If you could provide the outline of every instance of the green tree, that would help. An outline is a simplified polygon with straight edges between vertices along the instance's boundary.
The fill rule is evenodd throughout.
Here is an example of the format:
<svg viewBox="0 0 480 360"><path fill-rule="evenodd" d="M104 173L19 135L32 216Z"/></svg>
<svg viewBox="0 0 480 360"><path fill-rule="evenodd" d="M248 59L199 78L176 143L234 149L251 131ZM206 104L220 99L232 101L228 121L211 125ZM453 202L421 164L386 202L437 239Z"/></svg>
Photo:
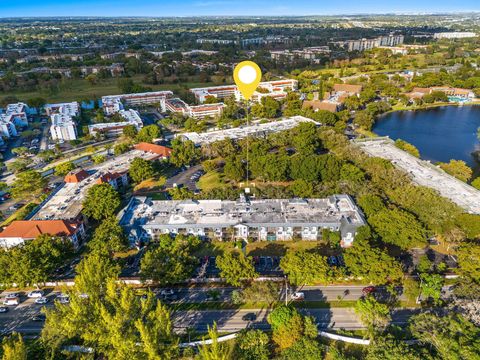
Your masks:
<svg viewBox="0 0 480 360"><path fill-rule="evenodd" d="M107 289L107 284L117 278L120 273L120 268L106 253L99 251L94 251L83 258L76 268L75 287L80 294L85 294L93 298L101 298L105 296Z"/></svg>
<svg viewBox="0 0 480 360"><path fill-rule="evenodd" d="M137 136L138 132L137 128L133 125L128 125L123 128L123 135L128 138L133 139Z"/></svg>
<svg viewBox="0 0 480 360"><path fill-rule="evenodd" d="M96 184L89 188L83 202L83 213L87 216L97 220L105 219L114 215L121 203L120 196L116 190L109 184L104 183L102 184Z"/></svg>
<svg viewBox="0 0 480 360"><path fill-rule="evenodd" d="M362 278L366 281L376 284L381 284L400 281L403 277L403 272L400 264L393 258L384 251L371 245L372 235L369 228L365 226L358 229L353 246L345 250L344 257L345 263L349 273L353 276Z"/></svg>
<svg viewBox="0 0 480 360"><path fill-rule="evenodd" d="M60 176L62 177L66 175L75 168L74 162L68 161L55 166L55 174L56 176Z"/></svg>
<svg viewBox="0 0 480 360"><path fill-rule="evenodd" d="M433 313L423 313L413 316L409 320L409 329L414 337L426 346L430 346L434 348L433 358L458 360L469 359L476 359L480 357L480 329L468 321L460 315L452 313L445 315L439 316Z"/></svg>
<svg viewBox="0 0 480 360"><path fill-rule="evenodd" d="M427 232L419 221L412 215L405 211L398 209L384 209L369 216L367 221L380 236L384 242L396 245L403 249L409 249L426 243Z"/></svg>
<svg viewBox="0 0 480 360"><path fill-rule="evenodd" d="M155 175L155 171L151 162L147 160L140 158L135 158L132 162L129 169L129 174L131 178L135 183L139 183L143 181L151 178Z"/></svg>
<svg viewBox="0 0 480 360"><path fill-rule="evenodd" d="M420 157L420 153L418 149L413 145L403 140L399 139L398 138L395 142L395 146L418 158Z"/></svg>
<svg viewBox="0 0 480 360"><path fill-rule="evenodd" d="M2 345L2 360L28 360L28 355L27 348L25 344L21 335L17 333L13 333L9 336L3 338Z"/></svg>
<svg viewBox="0 0 480 360"><path fill-rule="evenodd" d="M280 266L284 273L287 275L290 282L295 285L301 285L321 283L326 283L329 279L329 267L327 263L326 257L320 255L316 253L305 251L307 250L295 251L287 250L286 255L280 260Z"/></svg>
<svg viewBox="0 0 480 360"><path fill-rule="evenodd" d="M391 336L380 336L377 338L369 345L365 359L368 360L422 360L428 358L428 354L423 351L416 350L410 345L409 345L404 341L398 340Z"/></svg>
<svg viewBox="0 0 480 360"><path fill-rule="evenodd" d="M27 155L29 152L28 148L23 146L19 147L17 147L12 149L11 152L16 155L21 157Z"/></svg>
<svg viewBox="0 0 480 360"><path fill-rule="evenodd" d="M32 161L29 159L19 159L17 160L8 162L6 166L8 170L16 174L26 170L28 166Z"/></svg>
<svg viewBox="0 0 480 360"><path fill-rule="evenodd" d="M191 165L196 162L200 159L200 152L195 148L195 144L189 140L183 141L177 138L172 141L172 153L170 159L171 163L178 167L185 165Z"/></svg>
<svg viewBox="0 0 480 360"><path fill-rule="evenodd" d="M231 355L231 351L228 345L224 343L220 343L218 340L218 335L217 326L215 322L212 327L208 326L208 331L209 339L213 341L210 345L204 344L199 348L199 359L204 360L229 360ZM205 337L204 340L208 340Z"/></svg>
<svg viewBox="0 0 480 360"><path fill-rule="evenodd" d="M441 292L444 281L442 276L437 274L420 274L421 283L420 284L421 294L424 298L428 299L432 299L435 304L439 303L441 296Z"/></svg>
<svg viewBox="0 0 480 360"><path fill-rule="evenodd" d="M472 186L477 189L480 190L480 176L476 177L471 183L471 187Z"/></svg>
<svg viewBox="0 0 480 360"><path fill-rule="evenodd" d="M279 288L278 283L271 281L254 281L242 290L241 294L241 298L242 302L253 303L264 303L271 304L279 300Z"/></svg>
<svg viewBox="0 0 480 360"><path fill-rule="evenodd" d="M89 241L88 246L92 251L97 251L109 253L125 250L128 245L128 241L124 233L123 229L118 223L115 217L109 217L102 221L100 225L96 228L93 236L91 240Z"/></svg>
<svg viewBox="0 0 480 360"><path fill-rule="evenodd" d="M321 143L318 134L315 124L308 122L302 122L297 127L292 130L293 134L292 143L296 150L303 155L308 155L312 154L317 150Z"/></svg>
<svg viewBox="0 0 480 360"><path fill-rule="evenodd" d="M238 156L230 156L225 159L225 164L223 170L224 173L227 178L237 181L240 181L245 180L246 176L246 172L244 164L242 162L241 158Z"/></svg>
<svg viewBox="0 0 480 360"><path fill-rule="evenodd" d="M239 360L268 360L270 355L269 346L269 339L268 335L264 332L260 330L251 329L249 330L247 329L242 331L236 339L235 348L235 358Z"/></svg>
<svg viewBox="0 0 480 360"><path fill-rule="evenodd" d="M106 161L106 156L104 155L98 154L100 155L96 155L92 156L92 161L96 164L100 164Z"/></svg>
<svg viewBox="0 0 480 360"><path fill-rule="evenodd" d="M156 125L150 125L143 127L138 133L135 140L138 142L143 142L152 143L154 139L160 138L161 134L160 128Z"/></svg>
<svg viewBox="0 0 480 360"><path fill-rule="evenodd" d="M40 194L43 190L47 183L47 179L43 178L39 172L33 170L29 170L24 172L17 175L16 178L11 187L11 193L14 198L25 198L30 196L34 196Z"/></svg>
<svg viewBox="0 0 480 360"><path fill-rule="evenodd" d="M450 160L450 162L448 163L440 163L439 165L441 169L442 169L449 174L457 178L462 181L467 182L472 176L473 172L472 170L464 161L460 160Z"/></svg>
<svg viewBox="0 0 480 360"><path fill-rule="evenodd" d="M168 234L160 236L158 240L150 244L142 258L141 263L141 274L144 279L150 279L156 281L162 285L169 285L178 283L190 278L198 264L198 258L192 254L200 244L198 237L192 236L177 235L173 240Z"/></svg>
<svg viewBox="0 0 480 360"><path fill-rule="evenodd" d="M380 303L372 296L368 296L364 298L356 301L355 308L355 312L359 317L361 322L367 327L369 332L371 336L376 332L383 330L387 326L391 319L389 309L387 305Z"/></svg>
<svg viewBox="0 0 480 360"><path fill-rule="evenodd" d="M281 352L279 360L320 360L324 359L323 352L324 354L324 349L317 340L308 338L306 337L302 337L290 347Z"/></svg>
<svg viewBox="0 0 480 360"><path fill-rule="evenodd" d="M117 156L122 154L125 153L130 150L131 146L129 143L120 143L114 146L114 154Z"/></svg>
<svg viewBox="0 0 480 360"><path fill-rule="evenodd" d="M225 279L228 284L235 286L240 286L242 283L242 281L249 280L253 279L259 275L256 272L251 259L247 257L241 252L225 252L224 254L216 258L216 264L220 271L220 276Z"/></svg>

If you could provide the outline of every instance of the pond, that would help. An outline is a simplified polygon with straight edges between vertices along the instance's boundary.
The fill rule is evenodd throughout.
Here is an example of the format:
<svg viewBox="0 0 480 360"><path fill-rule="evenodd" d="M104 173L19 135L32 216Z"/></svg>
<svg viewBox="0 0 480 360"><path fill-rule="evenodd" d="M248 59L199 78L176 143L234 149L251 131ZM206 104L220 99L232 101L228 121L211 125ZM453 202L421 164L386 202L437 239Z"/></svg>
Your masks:
<svg viewBox="0 0 480 360"><path fill-rule="evenodd" d="M378 135L387 136L395 140L400 138L416 146L419 150L422 158L434 162L447 162L452 159L463 160L478 174L480 170L480 164L471 153L480 150L480 143L477 137L477 130L480 126L480 106L446 106L426 110L394 112L381 117L377 121L373 129Z"/></svg>

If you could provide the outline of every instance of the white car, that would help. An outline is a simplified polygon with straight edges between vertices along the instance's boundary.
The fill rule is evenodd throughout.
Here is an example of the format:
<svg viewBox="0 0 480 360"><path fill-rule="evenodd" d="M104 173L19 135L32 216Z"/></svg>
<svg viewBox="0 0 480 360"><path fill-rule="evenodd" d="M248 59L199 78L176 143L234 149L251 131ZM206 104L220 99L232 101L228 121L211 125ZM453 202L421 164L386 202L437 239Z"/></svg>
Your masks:
<svg viewBox="0 0 480 360"><path fill-rule="evenodd" d="M44 294L45 293L41 290L36 290L29 292L27 295L28 298L42 298Z"/></svg>
<svg viewBox="0 0 480 360"><path fill-rule="evenodd" d="M163 296L170 296L174 294L174 293L173 289L163 289L162 291L161 289L160 295Z"/></svg>
<svg viewBox="0 0 480 360"><path fill-rule="evenodd" d="M36 298L35 301L36 304L46 304L48 303L48 299L45 297L39 297L41 298Z"/></svg>
<svg viewBox="0 0 480 360"><path fill-rule="evenodd" d="M8 308L4 306L1 306L0 309L0 313L4 313L8 311Z"/></svg>
<svg viewBox="0 0 480 360"><path fill-rule="evenodd" d="M3 302L4 305L9 306L14 306L19 305L20 301L18 297L14 297L16 298L5 298Z"/></svg>
<svg viewBox="0 0 480 360"><path fill-rule="evenodd" d="M306 295L302 292L296 292L291 295L292 300L297 300L295 301L304 300L305 296Z"/></svg>

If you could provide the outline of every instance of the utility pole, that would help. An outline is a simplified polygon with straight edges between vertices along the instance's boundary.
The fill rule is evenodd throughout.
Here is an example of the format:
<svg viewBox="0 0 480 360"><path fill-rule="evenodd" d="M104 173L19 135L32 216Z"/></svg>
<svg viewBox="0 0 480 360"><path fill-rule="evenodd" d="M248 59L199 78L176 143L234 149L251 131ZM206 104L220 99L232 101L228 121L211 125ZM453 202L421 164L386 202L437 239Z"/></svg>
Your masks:
<svg viewBox="0 0 480 360"><path fill-rule="evenodd" d="M285 304L287 307L288 303L288 286L287 277L288 276L284 275L285 281Z"/></svg>

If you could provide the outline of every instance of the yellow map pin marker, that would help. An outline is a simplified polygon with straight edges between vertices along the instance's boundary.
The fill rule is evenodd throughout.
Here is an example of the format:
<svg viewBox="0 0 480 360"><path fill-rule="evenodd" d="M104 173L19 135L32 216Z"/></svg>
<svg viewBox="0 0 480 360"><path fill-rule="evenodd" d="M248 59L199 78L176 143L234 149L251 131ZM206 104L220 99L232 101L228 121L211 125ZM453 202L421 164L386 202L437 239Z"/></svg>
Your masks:
<svg viewBox="0 0 480 360"><path fill-rule="evenodd" d="M261 70L257 64L251 61L243 61L236 66L234 70L234 80L238 88L245 99L248 100L250 99L257 88L261 80L262 74Z"/></svg>

